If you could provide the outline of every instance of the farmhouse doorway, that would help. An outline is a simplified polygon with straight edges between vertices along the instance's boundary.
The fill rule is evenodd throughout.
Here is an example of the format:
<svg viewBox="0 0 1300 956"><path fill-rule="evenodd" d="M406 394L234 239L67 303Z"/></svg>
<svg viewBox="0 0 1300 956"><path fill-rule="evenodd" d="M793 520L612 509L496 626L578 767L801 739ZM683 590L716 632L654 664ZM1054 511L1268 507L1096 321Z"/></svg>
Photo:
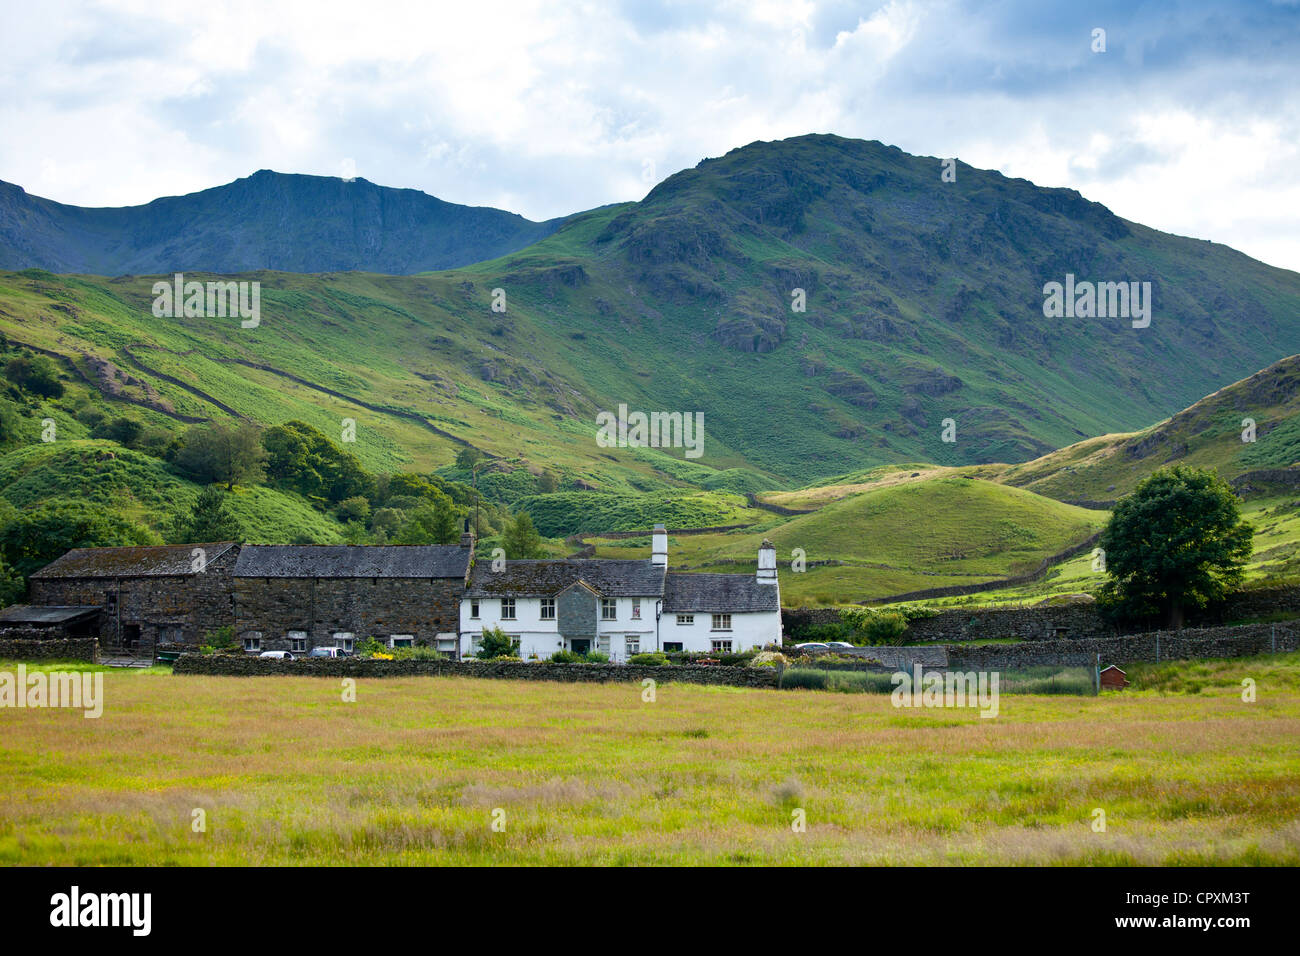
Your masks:
<svg viewBox="0 0 1300 956"><path fill-rule="evenodd" d="M589 653L591 645L590 639L583 639L575 638L570 641L572 652L580 654L584 654Z"/></svg>

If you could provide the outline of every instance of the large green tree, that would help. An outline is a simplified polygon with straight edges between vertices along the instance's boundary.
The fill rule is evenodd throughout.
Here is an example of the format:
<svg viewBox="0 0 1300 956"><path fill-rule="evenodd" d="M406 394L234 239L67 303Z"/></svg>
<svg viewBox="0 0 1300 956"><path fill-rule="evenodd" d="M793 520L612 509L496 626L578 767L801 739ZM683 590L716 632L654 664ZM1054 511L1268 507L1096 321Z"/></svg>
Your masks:
<svg viewBox="0 0 1300 956"><path fill-rule="evenodd" d="M200 482L225 484L228 490L232 490L235 483L254 483L261 480L267 455L262 446L261 433L255 425L215 422L210 424L194 426L185 433L183 443L175 453L172 463L178 470Z"/></svg>
<svg viewBox="0 0 1300 956"><path fill-rule="evenodd" d="M502 545L508 560L528 559L544 557L546 553L541 537L528 513L521 510L504 528Z"/></svg>
<svg viewBox="0 0 1300 956"><path fill-rule="evenodd" d="M171 535L172 541L176 543L210 542L241 539L242 533L239 521L226 509L226 492L216 486L209 486L201 490L191 511L177 516Z"/></svg>
<svg viewBox="0 0 1300 956"><path fill-rule="evenodd" d="M450 544L458 542L464 510L455 505L449 496L435 490L425 497L425 503L411 511L397 535L396 544Z"/></svg>
<svg viewBox="0 0 1300 956"><path fill-rule="evenodd" d="M267 429L262 438L267 454L266 470L268 479L276 485L296 491L305 496L322 499L335 503L357 496L370 496L374 491L374 480L364 469L359 459L351 453L340 448L323 433L310 424L294 420Z"/></svg>
<svg viewBox="0 0 1300 956"><path fill-rule="evenodd" d="M1241 518L1240 503L1230 486L1213 472L1183 465L1159 469L1118 502L1100 539L1109 579L1100 591L1101 602L1112 614L1129 619L1161 617L1172 627L1182 627L1187 608L1199 608L1222 597L1242 580L1244 564L1251 554L1253 528Z"/></svg>

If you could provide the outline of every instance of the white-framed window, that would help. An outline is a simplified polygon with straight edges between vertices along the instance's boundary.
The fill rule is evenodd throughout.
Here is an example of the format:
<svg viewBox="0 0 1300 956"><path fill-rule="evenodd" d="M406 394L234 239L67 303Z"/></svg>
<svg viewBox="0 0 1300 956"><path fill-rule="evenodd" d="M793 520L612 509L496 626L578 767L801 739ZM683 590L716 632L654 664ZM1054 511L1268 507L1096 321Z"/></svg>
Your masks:
<svg viewBox="0 0 1300 956"><path fill-rule="evenodd" d="M248 652L260 652L262 648L262 636L261 632L252 632L244 636L243 641L244 650Z"/></svg>
<svg viewBox="0 0 1300 956"><path fill-rule="evenodd" d="M729 639L713 639L711 642L711 648L713 653L730 653L732 650L732 641Z"/></svg>
<svg viewBox="0 0 1300 956"><path fill-rule="evenodd" d="M732 628L732 616L728 613L722 614L713 614L711 617L711 630L716 631L730 631Z"/></svg>
<svg viewBox="0 0 1300 956"><path fill-rule="evenodd" d="M601 619L605 621L612 621L617 619L617 604L616 599L610 598L601 598Z"/></svg>
<svg viewBox="0 0 1300 956"><path fill-rule="evenodd" d="M354 636L353 632L333 632L334 648L350 652L354 649Z"/></svg>
<svg viewBox="0 0 1300 956"><path fill-rule="evenodd" d="M388 646L391 648L408 648L413 647L414 641L414 635L410 634L394 634L389 636Z"/></svg>
<svg viewBox="0 0 1300 956"><path fill-rule="evenodd" d="M676 624L679 626L693 625L694 621L694 614L676 614Z"/></svg>
<svg viewBox="0 0 1300 956"><path fill-rule="evenodd" d="M600 653L608 655L610 652L611 645L609 636L598 636L596 642L596 646L595 650Z"/></svg>
<svg viewBox="0 0 1300 956"><path fill-rule="evenodd" d="M472 599L470 603L470 615L471 619L479 619L480 615L480 602L476 599Z"/></svg>
<svg viewBox="0 0 1300 956"><path fill-rule="evenodd" d="M290 645L290 652L301 653L307 651L307 631L289 631L286 635Z"/></svg>
<svg viewBox="0 0 1300 956"><path fill-rule="evenodd" d="M641 618L641 598L632 598L632 611L631 615L632 619L637 620Z"/></svg>
<svg viewBox="0 0 1300 956"><path fill-rule="evenodd" d="M625 654L629 657L640 653L640 636L628 635L625 641Z"/></svg>
<svg viewBox="0 0 1300 956"><path fill-rule="evenodd" d="M514 598L503 598L501 601L501 620L516 620L516 603Z"/></svg>
<svg viewBox="0 0 1300 956"><path fill-rule="evenodd" d="M457 645L457 639L455 634L439 634L436 639L436 649L441 653L454 653Z"/></svg>
<svg viewBox="0 0 1300 956"><path fill-rule="evenodd" d="M554 598L542 598L540 602L540 620L556 620L556 602Z"/></svg>

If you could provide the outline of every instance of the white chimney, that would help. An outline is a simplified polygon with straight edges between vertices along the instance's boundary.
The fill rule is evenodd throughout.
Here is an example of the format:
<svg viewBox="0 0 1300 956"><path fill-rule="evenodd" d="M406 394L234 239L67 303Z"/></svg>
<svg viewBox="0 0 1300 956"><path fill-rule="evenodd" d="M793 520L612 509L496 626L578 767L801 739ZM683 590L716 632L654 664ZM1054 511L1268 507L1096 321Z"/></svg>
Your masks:
<svg viewBox="0 0 1300 956"><path fill-rule="evenodd" d="M661 567L668 567L668 537L664 523L659 523L654 526L652 537L652 564Z"/></svg>
<svg viewBox="0 0 1300 956"><path fill-rule="evenodd" d="M771 541L764 539L758 553L757 578L758 583L774 585L778 583L776 557L776 550Z"/></svg>

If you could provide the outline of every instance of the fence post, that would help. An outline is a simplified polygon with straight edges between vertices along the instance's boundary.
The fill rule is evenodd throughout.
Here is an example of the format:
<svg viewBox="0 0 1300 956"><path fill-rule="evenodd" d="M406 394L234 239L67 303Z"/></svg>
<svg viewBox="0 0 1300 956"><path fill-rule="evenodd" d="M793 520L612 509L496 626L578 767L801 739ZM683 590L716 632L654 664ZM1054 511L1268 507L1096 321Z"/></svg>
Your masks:
<svg viewBox="0 0 1300 956"><path fill-rule="evenodd" d="M1101 656L1099 652L1096 655L1096 661L1094 671L1094 694L1099 696L1100 688L1100 670Z"/></svg>

